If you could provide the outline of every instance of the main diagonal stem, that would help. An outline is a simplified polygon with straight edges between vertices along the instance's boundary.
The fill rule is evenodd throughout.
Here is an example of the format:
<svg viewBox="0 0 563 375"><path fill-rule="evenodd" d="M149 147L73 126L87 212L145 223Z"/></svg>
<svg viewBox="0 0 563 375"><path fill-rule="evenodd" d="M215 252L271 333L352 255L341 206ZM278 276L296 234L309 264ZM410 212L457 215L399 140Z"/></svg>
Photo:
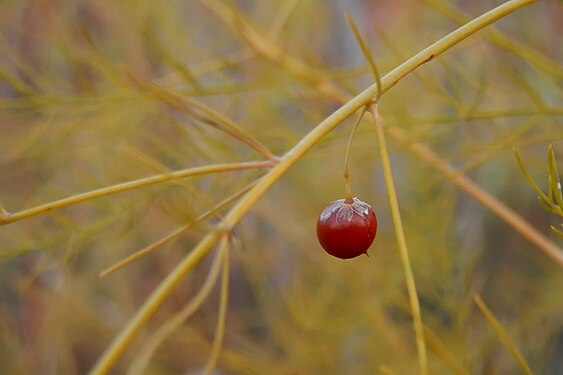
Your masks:
<svg viewBox="0 0 563 375"><path fill-rule="evenodd" d="M221 228L206 235L198 245L177 265L151 294L102 355L91 372L92 375L106 374L120 357L141 329L156 311L173 289L216 244L224 230L232 228L280 177L322 138L335 128L343 121L372 100L378 90L375 83L329 116L311 131L287 153L280 160L263 178L226 216ZM382 94L391 88L401 79L421 65L446 51L456 44L490 24L503 17L525 6L533 3L538 0L512 0L480 16L446 36L414 56L384 76L381 81L381 90Z"/></svg>

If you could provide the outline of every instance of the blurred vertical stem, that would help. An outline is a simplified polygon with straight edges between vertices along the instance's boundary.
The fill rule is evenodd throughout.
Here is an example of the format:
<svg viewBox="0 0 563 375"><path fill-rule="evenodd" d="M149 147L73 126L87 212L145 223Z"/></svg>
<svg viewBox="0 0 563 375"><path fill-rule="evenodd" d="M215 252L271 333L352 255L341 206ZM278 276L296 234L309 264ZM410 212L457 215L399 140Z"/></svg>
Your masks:
<svg viewBox="0 0 563 375"><path fill-rule="evenodd" d="M378 109L378 101L381 94L381 80L377 65L351 16L346 14L347 21L353 32L365 58L369 63L375 82L377 90L375 100L369 102L362 111L361 115L367 110L371 115L376 128L376 132L378 141L391 213L397 242L406 282L410 307L413 319L420 374L423 375L428 375L428 367L426 349L424 335L424 326L422 321L416 285L410 261L396 192L393 178L391 165L383 127Z"/></svg>
<svg viewBox="0 0 563 375"><path fill-rule="evenodd" d="M221 281L220 298L219 311L217 324L215 332L215 337L213 342L210 356L205 367L204 372L206 375L210 375L215 367L218 360L224 337L228 300L229 276L229 269L230 265L229 256L229 235L225 233L220 245L220 251L223 255L222 266L222 274Z"/></svg>
<svg viewBox="0 0 563 375"><path fill-rule="evenodd" d="M90 374L95 375L106 374L111 368L178 283L207 255L219 240L226 230L233 227L274 184L309 150L343 121L371 101L378 91L375 84L366 89L330 115L307 134L290 150L277 163L260 181L252 190L248 192L226 216L218 230L209 232L193 250L176 266L150 295L98 360ZM495 21L538 0L512 0L495 8L449 34L404 62L381 79L381 93L383 94L409 73ZM295 65L295 60L284 59L285 64L293 61L293 68L304 73L310 71L302 64ZM208 7L212 4L222 7L223 5L213 0L203 0ZM284 52L274 47L273 60ZM246 38L260 37L247 31ZM262 44L261 49L273 46Z"/></svg>
<svg viewBox="0 0 563 375"><path fill-rule="evenodd" d="M399 252L404 272L415 333L420 371L421 375L428 375L428 370L427 357L424 336L424 328L421 316L419 300L417 293L415 280L411 266L397 198L385 136L378 109L377 103L371 102L367 107L375 124L384 174L387 190L390 208Z"/></svg>
<svg viewBox="0 0 563 375"><path fill-rule="evenodd" d="M533 375L533 372L524 358L510 337L507 333L502 325L487 306L479 295L474 295L474 301L482 313L489 322L497 335L501 340L506 347L511 353L515 359L518 363L522 371L526 375Z"/></svg>

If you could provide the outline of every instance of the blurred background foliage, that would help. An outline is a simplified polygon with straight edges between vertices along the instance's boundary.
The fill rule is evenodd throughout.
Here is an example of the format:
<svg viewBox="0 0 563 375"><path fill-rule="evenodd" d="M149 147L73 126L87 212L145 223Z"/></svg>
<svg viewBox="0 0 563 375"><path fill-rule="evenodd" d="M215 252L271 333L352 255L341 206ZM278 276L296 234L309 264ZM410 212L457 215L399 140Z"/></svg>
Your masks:
<svg viewBox="0 0 563 375"><path fill-rule="evenodd" d="M231 120L280 156L340 105L303 77L298 77L258 52L207 5L216 1L3 0L0 6L0 201L10 213L86 191L171 170L213 164L261 160L264 156L226 133L206 116L174 107L147 88L147 82L204 104ZM215 374L411 374L417 371L416 351L403 277L394 238L373 125L364 120L353 143L351 171L353 193L371 204L379 216L379 231L369 255L344 262L324 254L315 237L315 218L326 204L343 196L342 167L352 118L317 145L266 194L235 230L238 246L231 249L230 297L225 342ZM220 218L200 223L175 241L123 269L99 280L100 271L183 225L265 173L261 170L228 172L163 183L89 201L0 227L0 374L84 374L153 288ZM513 374L521 370L472 299L479 293L537 374L563 373L563 275L560 267L512 228L398 143L390 141L394 173L428 338L430 373ZM495 23L496 32L483 30L402 80L380 100L384 125L405 131L407 142L422 142L561 246L561 240L548 229L560 223L537 203L537 196L520 171L511 148L517 144L529 173L542 189L546 187L548 144L559 158L563 156L562 59L563 8L560 1L549 0L532 5ZM322 78L355 93L371 84L371 75L342 13L349 11L370 44L382 74L457 27L463 14L476 17L501 1L343 1L223 1L242 18L286 52L314 68ZM218 291L157 350L146 369L147 374L199 374L208 356L217 317ZM197 292L211 267L206 258L169 298L116 367L115 373L125 373L149 334L173 316ZM498 43L498 35L519 45Z"/></svg>

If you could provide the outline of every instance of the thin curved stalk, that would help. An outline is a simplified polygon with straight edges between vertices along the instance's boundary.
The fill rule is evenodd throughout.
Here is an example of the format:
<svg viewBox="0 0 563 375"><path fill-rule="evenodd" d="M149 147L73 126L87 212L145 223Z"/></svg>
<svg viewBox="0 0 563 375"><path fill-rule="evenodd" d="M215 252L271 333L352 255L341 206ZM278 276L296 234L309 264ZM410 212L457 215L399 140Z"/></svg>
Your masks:
<svg viewBox="0 0 563 375"><path fill-rule="evenodd" d="M169 319L155 332L148 338L129 368L127 375L140 375L146 367L157 348L171 335L188 319L197 311L208 298L216 283L221 269L221 265L224 261L226 251L229 250L225 247L220 247L213 261L206 279L198 292L187 305L170 319Z"/></svg>
<svg viewBox="0 0 563 375"><path fill-rule="evenodd" d="M182 112L186 113L196 118L201 122L217 128L236 139L254 149L270 160L277 160L277 157L264 145L250 134L242 129L238 124L209 107L187 96L181 95L166 88L148 81L143 80L130 71L124 71L128 76L143 89L152 94L158 99ZM189 106L194 107L206 114L209 118L197 115Z"/></svg>
<svg viewBox="0 0 563 375"><path fill-rule="evenodd" d="M102 278L115 271L154 251L159 247L177 238L186 232L196 224L206 219L215 214L229 204L240 197L255 185L257 181L255 181L236 193L223 200L202 214L192 221L176 229L167 235L147 246L139 250L115 263L101 272L98 277Z"/></svg>
<svg viewBox="0 0 563 375"><path fill-rule="evenodd" d="M204 369L204 374L210 375L215 367L218 360L222 345L225 331L228 302L229 274L230 263L229 258L229 235L224 235L220 245L221 251L223 254L220 299L218 319L210 355Z"/></svg>
<svg viewBox="0 0 563 375"><path fill-rule="evenodd" d="M474 298L475 305L477 305L481 312L489 322L493 328L496 334L500 339L513 356L519 365L522 371L526 375L533 375L533 372L528 364L502 325L487 306L478 294Z"/></svg>
<svg viewBox="0 0 563 375"><path fill-rule="evenodd" d="M514 55L524 59L530 64L535 66L543 71L561 78L563 77L563 67L555 61L546 56L540 52L513 40L508 37L496 28L487 29L486 37L493 43L506 50L514 53ZM425 0L425 2L441 13L459 24L463 24L469 21L471 18L451 2L440 0Z"/></svg>
<svg viewBox="0 0 563 375"><path fill-rule="evenodd" d="M220 238L223 233L238 223L242 218L267 191L309 150L343 121L372 100L377 92L377 88L374 84L352 99L329 116L313 129L282 157L279 161L262 179L258 184L237 203L226 216L221 226L215 231L208 233L194 249L177 265L148 297L144 303L108 347L99 359L91 371L92 375L106 374L112 367L146 323L153 315L165 299L203 257L207 255ZM414 56L390 72L381 79L381 90L382 94L388 90L409 73L483 28L501 18L521 8L534 2L533 0L512 0L478 17L471 22L454 31Z"/></svg>
<svg viewBox="0 0 563 375"><path fill-rule="evenodd" d="M199 167L185 169L157 175L113 185L83 193L78 194L31 208L14 213L9 213L4 217L0 217L0 225L6 224L34 216L46 213L53 210L77 204L86 201L109 195L127 191L164 182L188 177L239 170L263 168L270 168L275 164L271 161L263 161L259 162L250 162L210 165Z"/></svg>

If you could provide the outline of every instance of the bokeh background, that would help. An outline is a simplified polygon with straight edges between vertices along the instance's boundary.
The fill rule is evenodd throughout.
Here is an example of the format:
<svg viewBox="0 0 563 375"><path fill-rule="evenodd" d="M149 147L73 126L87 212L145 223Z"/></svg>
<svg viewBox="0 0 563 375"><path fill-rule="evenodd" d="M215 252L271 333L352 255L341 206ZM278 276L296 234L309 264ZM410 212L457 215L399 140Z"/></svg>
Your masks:
<svg viewBox="0 0 563 375"><path fill-rule="evenodd" d="M215 1L5 0L0 2L0 202L10 213L86 191L163 172L204 165L263 159L262 155L198 117L172 107L138 83L151 82L203 103L235 122L280 156L341 105L307 78L294 75L281 64L258 52L236 23L246 22L272 44L316 70L322 78L354 94L374 82L343 15L349 11L372 50L382 74L459 26L465 15L470 19L498 5L500 1L399 0ZM563 169L562 82L563 8L560 1L546 0L520 10L495 24L496 34L483 30L399 82L380 101L384 125L407 133L406 142L389 141L396 184L425 324L429 331L430 373L517 374L520 367L472 300L479 293L537 374L563 374L563 274L559 266L501 219L408 151L408 143L422 142L562 247L563 241L548 229L562 220L542 209L519 168L511 147L518 146L531 176L545 189L548 171L547 148L551 143ZM342 197L344 151L353 120L349 119L312 149L259 202L235 229L237 247L232 247L228 318L224 344L215 374L412 374L417 372L417 356L403 274L394 237L373 124L363 121L353 142L350 169L354 194L372 205L379 217L379 233L367 256L343 262L324 253L315 236L315 218L328 202ZM264 170L231 172L176 181L100 198L0 227L0 374L84 374L158 283L221 218L216 217L199 224L181 238L101 280L100 271L190 221L263 174ZM217 319L219 293L216 289L200 310L173 333L153 355L145 374L199 374L207 360ZM125 373L152 332L176 314L200 288L211 267L207 257L175 291L117 364L114 374ZM218 15L216 3L227 5L235 19L230 23Z"/></svg>

